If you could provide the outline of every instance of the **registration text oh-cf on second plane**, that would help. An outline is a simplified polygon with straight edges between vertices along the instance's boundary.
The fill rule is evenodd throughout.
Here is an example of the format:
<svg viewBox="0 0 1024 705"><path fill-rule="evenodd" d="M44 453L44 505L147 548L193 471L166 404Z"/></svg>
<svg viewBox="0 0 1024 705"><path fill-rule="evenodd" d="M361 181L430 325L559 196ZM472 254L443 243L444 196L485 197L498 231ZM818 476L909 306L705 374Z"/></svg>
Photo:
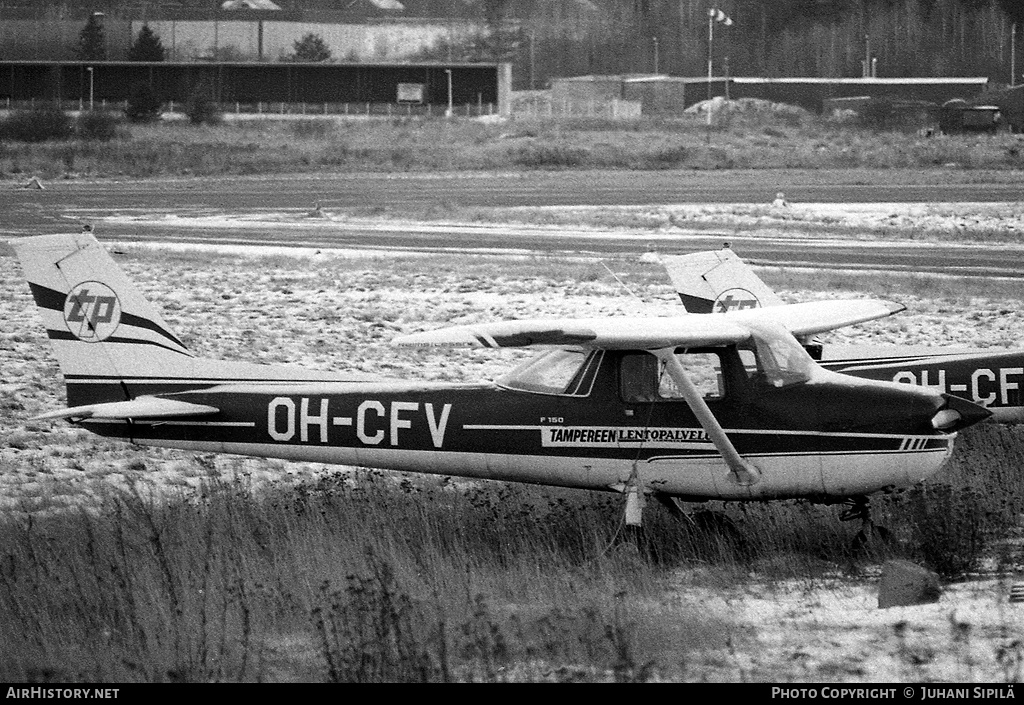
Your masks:
<svg viewBox="0 0 1024 705"><path fill-rule="evenodd" d="M90 233L30 237L12 241L65 379L68 406L40 418L64 419L96 433L144 445L532 483L624 493L627 520L638 524L645 498L756 500L801 497L830 502L863 497L882 489L916 483L938 471L948 457L957 431L990 415L983 407L930 388L857 378L826 370L811 358L796 338L892 314L901 306L878 300L812 302L699 316L508 321L412 333L394 341L399 347L538 347L540 352L499 381L461 384L363 378L283 366L206 359L193 355Z"/></svg>

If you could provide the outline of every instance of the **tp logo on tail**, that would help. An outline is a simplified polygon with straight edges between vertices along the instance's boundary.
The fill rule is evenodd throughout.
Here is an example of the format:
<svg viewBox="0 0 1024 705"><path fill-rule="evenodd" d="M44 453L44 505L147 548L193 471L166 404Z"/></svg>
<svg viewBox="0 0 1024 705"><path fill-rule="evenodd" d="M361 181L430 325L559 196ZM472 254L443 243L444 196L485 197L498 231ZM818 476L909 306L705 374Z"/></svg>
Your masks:
<svg viewBox="0 0 1024 705"><path fill-rule="evenodd" d="M712 307L713 312L720 313L750 309L755 309L760 307L760 300L751 292L742 288L731 288L718 295Z"/></svg>
<svg viewBox="0 0 1024 705"><path fill-rule="evenodd" d="M79 283L68 293L64 307L64 319L69 330L74 336L85 342L100 342L110 337L117 329L121 320L121 305L114 291L104 284L93 281Z"/></svg>

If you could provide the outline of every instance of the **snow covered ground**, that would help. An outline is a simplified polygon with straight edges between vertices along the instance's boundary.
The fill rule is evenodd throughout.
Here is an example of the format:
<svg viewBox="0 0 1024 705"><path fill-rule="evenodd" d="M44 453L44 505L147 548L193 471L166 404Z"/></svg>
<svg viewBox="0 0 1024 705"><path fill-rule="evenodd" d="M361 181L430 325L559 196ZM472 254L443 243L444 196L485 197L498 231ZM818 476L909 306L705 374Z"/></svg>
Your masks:
<svg viewBox="0 0 1024 705"><path fill-rule="evenodd" d="M771 583L753 582L713 589L692 586L686 575L680 588L691 605L726 617L743 628L736 649L704 655L691 665L691 675L716 681L842 683L1014 683L1020 681L1024 664L1024 603L1008 602L1012 580L988 578L945 585L939 603L878 609L877 578L788 580Z"/></svg>

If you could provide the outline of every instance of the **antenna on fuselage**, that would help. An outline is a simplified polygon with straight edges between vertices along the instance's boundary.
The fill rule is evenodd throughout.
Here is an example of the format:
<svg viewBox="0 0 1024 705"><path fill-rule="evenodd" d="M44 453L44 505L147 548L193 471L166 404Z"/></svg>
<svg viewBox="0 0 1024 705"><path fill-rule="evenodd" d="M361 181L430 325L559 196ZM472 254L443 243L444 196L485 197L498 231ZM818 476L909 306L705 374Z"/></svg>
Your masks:
<svg viewBox="0 0 1024 705"><path fill-rule="evenodd" d="M599 260L600 263L625 291L642 303L645 303L642 297L641 297L628 286L603 260Z"/></svg>

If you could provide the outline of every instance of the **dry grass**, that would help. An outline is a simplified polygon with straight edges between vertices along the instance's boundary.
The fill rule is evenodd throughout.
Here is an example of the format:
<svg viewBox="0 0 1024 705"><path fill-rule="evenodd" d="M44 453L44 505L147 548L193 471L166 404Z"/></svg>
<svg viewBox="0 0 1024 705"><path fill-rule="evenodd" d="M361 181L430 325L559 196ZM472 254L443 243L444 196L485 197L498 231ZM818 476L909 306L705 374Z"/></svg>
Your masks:
<svg viewBox="0 0 1024 705"><path fill-rule="evenodd" d="M179 122L122 126L116 139L100 144L76 139L36 144L9 142L0 145L0 175L151 177L161 175L200 175L423 170L440 171L591 168L612 169L770 169L939 168L1014 170L1024 165L1024 154L1014 136L951 136L934 139L896 132L880 133L808 117L797 120L771 113L722 121L709 133L700 117L686 116L673 121L645 120L624 123L589 120L513 120L505 122L438 119L330 120L314 117L291 120L236 120L216 125L195 126Z"/></svg>
<svg viewBox="0 0 1024 705"><path fill-rule="evenodd" d="M442 482L399 481L383 473L354 476L332 476L283 491L212 482L187 499L151 498L144 483L107 494L95 513L79 512L39 521L30 514L2 523L5 551L0 581L5 638L0 669L6 680L24 681L49 670L57 680L254 680L266 677L269 661L280 678L328 680L503 680L516 663L530 663L532 680L563 666L584 669L589 678L636 677L667 640L691 650L703 642L675 632L654 643L637 641L633 629L655 632L666 613L713 636L729 633L724 622L678 609L643 607L655 594L656 570L630 552L598 557L613 528L600 504L537 496L577 537L561 545L505 489L458 491ZM281 650L277 645L290 640L306 646Z"/></svg>

